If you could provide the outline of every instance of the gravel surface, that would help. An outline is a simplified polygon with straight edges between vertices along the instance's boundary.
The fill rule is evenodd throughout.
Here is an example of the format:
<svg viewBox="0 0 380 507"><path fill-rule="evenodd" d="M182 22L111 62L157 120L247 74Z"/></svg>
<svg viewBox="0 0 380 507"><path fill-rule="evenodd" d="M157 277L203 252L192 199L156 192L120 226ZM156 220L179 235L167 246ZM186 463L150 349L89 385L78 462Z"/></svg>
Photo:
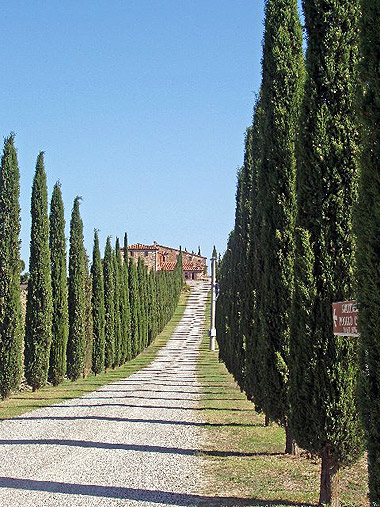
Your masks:
<svg viewBox="0 0 380 507"><path fill-rule="evenodd" d="M201 437L202 422L196 411L199 388L195 373L197 353L203 331L205 302L210 285L198 281L194 286L182 319L168 343L149 366L123 380L112 383L82 397L31 412L0 423L0 505L9 507L18 506L186 506L197 505L201 499L197 494L202 488L202 459L198 454Z"/></svg>

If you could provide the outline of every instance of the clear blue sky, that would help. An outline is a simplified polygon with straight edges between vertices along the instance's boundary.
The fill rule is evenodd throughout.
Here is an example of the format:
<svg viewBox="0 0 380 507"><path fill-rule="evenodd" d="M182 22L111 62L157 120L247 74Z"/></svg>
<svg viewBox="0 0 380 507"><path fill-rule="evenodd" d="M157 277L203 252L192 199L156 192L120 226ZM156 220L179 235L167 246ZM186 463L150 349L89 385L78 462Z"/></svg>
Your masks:
<svg viewBox="0 0 380 507"><path fill-rule="evenodd" d="M15 130L21 176L22 240L22 258L28 263L30 224L30 195L37 153L44 150L50 200L53 185L58 179L62 182L67 227L74 197L83 196L81 211L85 229L85 245L91 256L94 227L99 229L102 251L107 235L123 237L124 231L128 232L130 242L160 243L196 251L199 244L204 255L210 256L213 244L222 252L234 219L236 172L243 159L245 129L251 122L254 99L260 85L264 0L44 0L2 2L0 24L3 43L0 48L2 75L0 82L0 130L3 137Z"/></svg>

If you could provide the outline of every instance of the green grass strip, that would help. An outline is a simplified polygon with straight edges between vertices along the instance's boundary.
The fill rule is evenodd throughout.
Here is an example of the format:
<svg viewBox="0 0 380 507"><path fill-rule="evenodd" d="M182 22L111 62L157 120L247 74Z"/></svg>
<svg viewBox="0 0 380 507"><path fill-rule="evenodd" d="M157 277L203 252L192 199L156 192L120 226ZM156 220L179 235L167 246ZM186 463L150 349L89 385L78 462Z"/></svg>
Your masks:
<svg viewBox="0 0 380 507"><path fill-rule="evenodd" d="M155 358L159 350L166 345L174 330L181 319L186 306L188 293L182 293L180 297L179 303L173 316L160 335L155 339L153 343L135 358L121 367L110 370L105 373L97 375L91 374L87 377L73 382L66 380L58 386L46 386L35 392L25 391L14 394L11 398L0 402L0 420L8 419L32 410L43 407L62 402L62 401L82 396L86 393L94 391L102 386L127 377L150 364Z"/></svg>
<svg viewBox="0 0 380 507"><path fill-rule="evenodd" d="M312 459L304 453L299 457L294 457L284 454L285 439L284 430L275 424L265 427L263 415L255 412L253 404L247 400L224 365L218 359L218 351L209 351L209 339L206 332L209 325L210 301L206 307L205 329L198 361L198 378L201 384L201 394L200 407L205 426L203 440L205 467L204 472L207 478L207 485L203 494L208 497L217 497L209 505L254 506L280 506L291 505L306 506L317 505L319 494L320 459ZM343 470L341 474L341 507L360 507L369 506L366 496L367 485L366 460L364 459L353 467Z"/></svg>

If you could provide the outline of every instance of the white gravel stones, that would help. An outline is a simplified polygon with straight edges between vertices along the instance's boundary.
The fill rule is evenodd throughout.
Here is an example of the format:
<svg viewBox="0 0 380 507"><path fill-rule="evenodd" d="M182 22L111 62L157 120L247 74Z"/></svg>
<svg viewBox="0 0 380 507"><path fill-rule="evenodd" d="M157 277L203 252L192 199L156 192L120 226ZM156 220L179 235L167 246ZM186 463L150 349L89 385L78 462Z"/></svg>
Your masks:
<svg viewBox="0 0 380 507"><path fill-rule="evenodd" d="M197 456L202 422L194 409L197 405L199 387L195 373L197 352L203 331L205 302L210 285L198 281L193 287L184 315L167 345L150 365L126 379L115 382L85 396L56 405L30 412L17 418L0 422L0 506L138 506L190 506L198 504L198 494L202 487L201 457Z"/></svg>

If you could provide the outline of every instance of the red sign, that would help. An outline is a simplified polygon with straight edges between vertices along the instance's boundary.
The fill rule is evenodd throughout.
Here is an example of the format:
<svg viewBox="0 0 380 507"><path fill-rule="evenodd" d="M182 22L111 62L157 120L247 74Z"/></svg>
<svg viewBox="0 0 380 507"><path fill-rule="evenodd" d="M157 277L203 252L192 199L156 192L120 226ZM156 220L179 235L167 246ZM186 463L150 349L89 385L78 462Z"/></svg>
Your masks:
<svg viewBox="0 0 380 507"><path fill-rule="evenodd" d="M342 336L359 336L358 327L357 329L359 310L356 301L346 301L342 302L337 302L332 304L333 318L333 331L335 335Z"/></svg>

